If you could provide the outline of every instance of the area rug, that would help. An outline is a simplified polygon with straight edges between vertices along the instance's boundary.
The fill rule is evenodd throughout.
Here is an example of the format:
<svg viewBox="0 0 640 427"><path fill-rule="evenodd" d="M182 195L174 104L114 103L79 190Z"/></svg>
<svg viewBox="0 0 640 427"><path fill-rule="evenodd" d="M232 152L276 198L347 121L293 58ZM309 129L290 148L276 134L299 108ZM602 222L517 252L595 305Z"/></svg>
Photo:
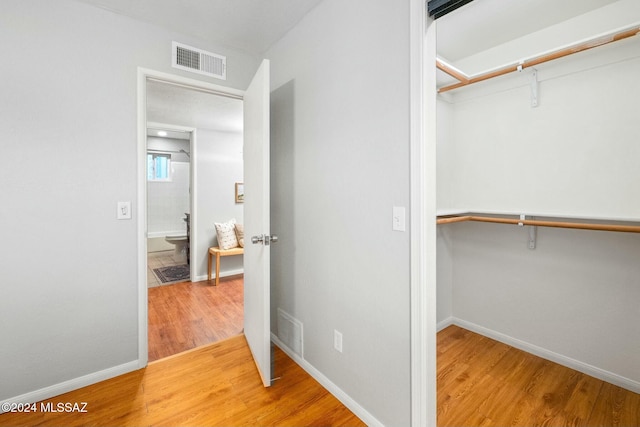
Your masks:
<svg viewBox="0 0 640 427"><path fill-rule="evenodd" d="M166 283L173 282L189 280L190 274L188 265L184 264L185 265L178 265L174 266L164 267L153 269L153 272L162 283Z"/></svg>

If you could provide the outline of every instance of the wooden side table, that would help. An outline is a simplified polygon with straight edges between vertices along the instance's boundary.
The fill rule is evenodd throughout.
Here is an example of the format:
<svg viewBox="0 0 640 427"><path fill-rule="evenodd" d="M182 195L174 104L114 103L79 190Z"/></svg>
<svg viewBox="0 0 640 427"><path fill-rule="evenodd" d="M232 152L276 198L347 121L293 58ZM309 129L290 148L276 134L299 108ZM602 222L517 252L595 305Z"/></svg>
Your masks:
<svg viewBox="0 0 640 427"><path fill-rule="evenodd" d="M219 282L220 266L220 258L226 256L238 255L242 255L244 251L242 247L233 248L231 249L223 250L218 247L210 247L208 255L208 281L211 281L212 277L212 259L214 255L216 259L215 272L215 286L217 286Z"/></svg>

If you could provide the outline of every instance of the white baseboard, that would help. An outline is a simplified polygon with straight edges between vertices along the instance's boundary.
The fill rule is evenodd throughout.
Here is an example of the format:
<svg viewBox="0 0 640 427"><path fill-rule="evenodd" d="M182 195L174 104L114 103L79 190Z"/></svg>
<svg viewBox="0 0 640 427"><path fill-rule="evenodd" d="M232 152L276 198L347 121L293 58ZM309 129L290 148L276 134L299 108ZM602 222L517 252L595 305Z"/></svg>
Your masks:
<svg viewBox="0 0 640 427"><path fill-rule="evenodd" d="M454 317L451 316L437 323L436 328L436 332L439 332L449 326L453 324L454 324Z"/></svg>
<svg viewBox="0 0 640 427"><path fill-rule="evenodd" d="M383 427L384 425L355 401L346 393L308 362L296 354L289 348L273 333L271 335L272 342L280 348L304 370L324 387L343 404L357 416L366 424L371 427L377 426Z"/></svg>
<svg viewBox="0 0 640 427"><path fill-rule="evenodd" d="M121 375L140 369L137 360L120 365L60 383L4 400L0 404L0 414L4 412L1 408L7 403L35 403L47 399L90 385Z"/></svg>
<svg viewBox="0 0 640 427"><path fill-rule="evenodd" d="M172 231L149 232L147 234L147 238L161 238L163 239L168 236L174 236L183 235L186 237L187 233L186 230L176 230Z"/></svg>
<svg viewBox="0 0 640 427"><path fill-rule="evenodd" d="M493 339L516 348L543 358L575 370L623 388L636 393L640 393L640 382L635 381L577 360L507 335L455 317L451 319L453 324Z"/></svg>
<svg viewBox="0 0 640 427"><path fill-rule="evenodd" d="M220 275L221 278L231 276L240 275L244 274L244 270L242 269L237 269L235 270L222 271L221 270ZM206 273L205 275L201 275L194 277L196 278L191 278L192 283L193 282L198 281L203 281L208 280L208 276ZM213 272L212 275L212 280L215 279L215 272Z"/></svg>

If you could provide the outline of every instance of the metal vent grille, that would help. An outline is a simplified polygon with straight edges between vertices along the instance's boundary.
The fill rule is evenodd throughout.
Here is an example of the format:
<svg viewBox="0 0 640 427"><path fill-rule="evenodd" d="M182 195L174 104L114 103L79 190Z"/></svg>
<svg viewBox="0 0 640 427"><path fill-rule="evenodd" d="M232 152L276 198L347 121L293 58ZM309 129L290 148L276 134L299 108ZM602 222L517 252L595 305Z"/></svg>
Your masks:
<svg viewBox="0 0 640 427"><path fill-rule="evenodd" d="M175 42L173 42L172 49L172 67L214 77L220 79L226 80L226 57L189 46Z"/></svg>
<svg viewBox="0 0 640 427"><path fill-rule="evenodd" d="M298 356L303 357L303 326L301 322L280 308L278 308L277 327L277 336L290 350Z"/></svg>
<svg viewBox="0 0 640 427"><path fill-rule="evenodd" d="M177 59L177 64L182 66L198 70L200 69L200 54L191 50L184 48L178 45L176 49Z"/></svg>

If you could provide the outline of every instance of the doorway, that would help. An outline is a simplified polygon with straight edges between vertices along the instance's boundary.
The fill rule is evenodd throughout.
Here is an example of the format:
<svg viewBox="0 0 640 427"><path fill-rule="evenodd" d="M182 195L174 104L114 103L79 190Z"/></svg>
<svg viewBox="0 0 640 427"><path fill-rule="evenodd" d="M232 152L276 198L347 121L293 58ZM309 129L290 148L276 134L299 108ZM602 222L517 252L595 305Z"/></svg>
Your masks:
<svg viewBox="0 0 640 427"><path fill-rule="evenodd" d="M269 160L270 146L270 93L269 60L263 59L246 90L242 91L156 71L138 68L137 91L138 141L137 145L138 171L137 223L138 231L138 365L141 369L148 364L148 293L146 279L146 228L146 139L147 117L147 83L152 82L163 82L169 85L189 88L197 92L219 95L225 100L242 100L242 138L243 192L242 203L246 202L247 220L244 229L252 244L245 247L242 263L245 276L243 302L247 315L243 319L243 331L264 386L270 386L272 375L270 312L270 242L277 239L271 234L270 219L270 164ZM197 254L209 253L208 249L200 251L201 240L199 230L206 230L206 226L200 227L203 216L209 225L212 220L201 215L197 177L192 184L191 243L192 271L197 268L195 262L208 263L207 258ZM192 175L198 177L199 150L194 138L192 145ZM237 187L234 183L234 201ZM225 156L218 156L220 160L225 160ZM251 166L244 168L245 163ZM207 184L215 183L207 180Z"/></svg>
<svg viewBox="0 0 640 427"><path fill-rule="evenodd" d="M179 126L148 122L147 133L147 279L148 287L164 286L191 280L190 264L190 222L192 201L191 196L191 143L193 136L193 131Z"/></svg>
<svg viewBox="0 0 640 427"><path fill-rule="evenodd" d="M148 357L151 361L240 334L243 326L243 256L227 257L221 264L222 283L216 287L208 280L207 261L208 249L218 243L214 224L232 220L243 223L243 205L235 197L236 186L243 182L243 157L242 100L219 95L192 87L146 79L147 168L147 194L146 201L147 221Z"/></svg>

